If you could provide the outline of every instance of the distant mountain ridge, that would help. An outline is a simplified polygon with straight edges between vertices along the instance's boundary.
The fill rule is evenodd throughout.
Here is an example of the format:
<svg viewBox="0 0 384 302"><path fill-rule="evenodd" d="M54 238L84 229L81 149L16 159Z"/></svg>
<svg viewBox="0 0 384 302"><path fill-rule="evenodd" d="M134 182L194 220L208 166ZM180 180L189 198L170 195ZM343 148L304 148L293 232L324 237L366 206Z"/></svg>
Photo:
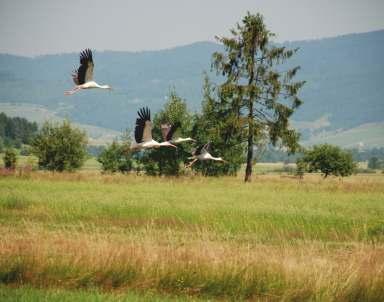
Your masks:
<svg viewBox="0 0 384 302"><path fill-rule="evenodd" d="M210 72L211 56L214 51L221 50L221 45L209 42L198 42L189 45L158 51L128 52L116 51L94 52L95 68L95 79L100 83L112 84L113 92L97 91L84 91L69 97L64 97L63 92L73 86L70 75L74 67L78 65L78 53L39 56L32 58L0 54L0 103L24 103L41 105L62 117L68 117L75 122L113 129L119 131L133 126L137 109L146 104L154 111L160 109L164 103L169 89L173 88L186 99L191 110L199 110L202 96L203 71L207 72L215 79L215 75ZM333 131L341 128L348 129L371 123L379 123L384 121L384 87L383 83L384 61L384 30L315 40L290 42L283 44L291 48L300 47L299 53L289 61L289 66L300 65L301 69L297 77L307 81L301 94L304 103L292 119L301 125L319 120L326 116L328 122L320 124L320 129L301 129L306 139L317 131Z"/></svg>

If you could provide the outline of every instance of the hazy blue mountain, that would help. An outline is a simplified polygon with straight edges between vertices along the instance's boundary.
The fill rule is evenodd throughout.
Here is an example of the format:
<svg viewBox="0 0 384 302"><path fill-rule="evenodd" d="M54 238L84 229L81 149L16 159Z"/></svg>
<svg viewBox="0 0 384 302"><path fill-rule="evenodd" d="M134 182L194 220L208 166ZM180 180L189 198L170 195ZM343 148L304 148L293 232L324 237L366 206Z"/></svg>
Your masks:
<svg viewBox="0 0 384 302"><path fill-rule="evenodd" d="M47 55L34 58L29 58L7 55L0 55L0 102L15 103L30 103L43 105L63 116L67 116L76 121L119 130L131 126L135 116L137 108L143 105L148 105L155 111L161 107L170 88L173 87L190 102L192 108L198 109L201 99L201 90L203 71L210 69L210 54L218 48L216 44L203 42L167 50L134 53L130 52L118 52L110 51L94 53L95 67L95 79L100 83L110 83L114 89L111 93L104 91L87 91L68 97L62 93L73 86L70 74L78 62L78 54Z"/></svg>
<svg viewBox="0 0 384 302"><path fill-rule="evenodd" d="M170 88L174 87L179 94L186 99L192 110L198 110L201 103L203 72L210 71L211 54L221 48L216 43L200 42L189 45L166 50L137 52L118 52L112 51L94 52L95 68L95 78L99 83L111 84L114 88L113 92L101 91L84 91L72 96L64 96L63 92L73 87L70 73L78 63L78 53L66 54L48 55L31 58L0 54L0 103L18 103L39 104L63 117L69 117L72 121L118 130L133 126L137 108L147 104L154 112L161 107ZM284 43L290 47L300 47L298 54L291 60L290 65L301 65L299 78L307 81L301 95L304 103L294 117L296 121L309 125L316 120L327 121L319 127L328 131L342 128L347 129L367 123L384 122L384 82L383 78L384 66L384 30L367 33L349 35L332 38Z"/></svg>

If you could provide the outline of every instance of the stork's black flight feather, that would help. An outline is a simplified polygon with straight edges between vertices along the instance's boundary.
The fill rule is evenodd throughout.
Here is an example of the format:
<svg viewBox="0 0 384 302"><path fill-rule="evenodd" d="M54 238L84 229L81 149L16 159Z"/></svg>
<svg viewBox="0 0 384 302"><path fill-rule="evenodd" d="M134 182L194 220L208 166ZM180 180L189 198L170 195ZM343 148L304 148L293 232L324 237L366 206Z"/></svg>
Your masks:
<svg viewBox="0 0 384 302"><path fill-rule="evenodd" d="M177 122L172 125L170 124L162 124L161 127L163 138L164 141L171 141L176 130L181 127L181 123L179 122Z"/></svg>
<svg viewBox="0 0 384 302"><path fill-rule="evenodd" d="M143 142L144 130L147 121L150 121L150 111L148 107L143 108L139 109L138 114L139 118L136 119L135 134L135 139L137 143L139 143Z"/></svg>
<svg viewBox="0 0 384 302"><path fill-rule="evenodd" d="M77 71L75 71L72 75L74 81L76 85L80 85L84 84L84 83L92 80L93 76L93 69L94 65L93 61L92 52L90 49L86 49L80 53L80 66Z"/></svg>
<svg viewBox="0 0 384 302"><path fill-rule="evenodd" d="M200 155L203 151L203 149L208 152L210 146L210 142L207 143L203 145L201 145L194 150L192 154L195 156Z"/></svg>
<svg viewBox="0 0 384 302"><path fill-rule="evenodd" d="M181 126L180 122L176 122L176 123L172 125L167 134L166 139L167 141L171 141L173 137L173 135L177 129Z"/></svg>

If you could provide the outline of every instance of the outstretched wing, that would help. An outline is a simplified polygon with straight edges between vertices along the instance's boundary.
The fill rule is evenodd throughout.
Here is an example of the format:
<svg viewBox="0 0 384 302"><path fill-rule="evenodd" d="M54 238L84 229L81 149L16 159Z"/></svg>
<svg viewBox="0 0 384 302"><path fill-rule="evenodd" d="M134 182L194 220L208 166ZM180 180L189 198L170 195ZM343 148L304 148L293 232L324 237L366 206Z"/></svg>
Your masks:
<svg viewBox="0 0 384 302"><path fill-rule="evenodd" d="M176 122L176 123L172 125L168 124L162 124L161 127L162 134L164 142L165 141L171 141L175 132L181 125L179 122Z"/></svg>
<svg viewBox="0 0 384 302"><path fill-rule="evenodd" d="M168 124L161 124L161 129L163 140L164 141L168 141L167 139L168 133L169 133L172 126L173 125L171 125L167 123Z"/></svg>
<svg viewBox="0 0 384 302"><path fill-rule="evenodd" d="M150 111L147 107L143 107L137 112L139 116L136 120L135 133L135 139L137 143L140 143L153 140L152 139L152 124L150 118Z"/></svg>
<svg viewBox="0 0 384 302"><path fill-rule="evenodd" d="M208 142L207 144L201 145L196 148L192 153L192 155L196 156L206 152L208 152L210 143Z"/></svg>
<svg viewBox="0 0 384 302"><path fill-rule="evenodd" d="M93 80L93 71L94 65L93 60L92 53L90 49L86 49L80 53L80 66L77 71L74 71L73 75L72 73L72 78L76 85L80 85Z"/></svg>

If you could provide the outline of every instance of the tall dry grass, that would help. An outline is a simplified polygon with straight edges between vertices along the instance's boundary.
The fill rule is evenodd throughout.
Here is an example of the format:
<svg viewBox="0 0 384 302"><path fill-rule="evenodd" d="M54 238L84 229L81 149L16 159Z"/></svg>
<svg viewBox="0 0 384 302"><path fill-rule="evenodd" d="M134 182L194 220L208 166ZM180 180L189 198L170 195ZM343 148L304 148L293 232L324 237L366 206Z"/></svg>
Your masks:
<svg viewBox="0 0 384 302"><path fill-rule="evenodd" d="M243 184L239 178L155 178L138 176L104 175L93 173L60 174L32 172L29 179L13 176L0 179L0 283L16 286L27 285L42 288L91 289L98 288L105 291L122 292L133 290L141 292L154 291L162 293L213 299L279 301L384 301L384 186L384 178L376 176L358 176L343 180L335 179L323 180L316 175L301 180L276 176L256 176L252 184Z"/></svg>
<svg viewBox="0 0 384 302"><path fill-rule="evenodd" d="M108 290L115 289L155 290L166 293L195 295L206 297L278 301L282 300L355 301L382 301L384 297L384 246L357 243L346 246L335 246L313 242L293 245L286 242L280 245L252 244L240 244L229 241L211 241L208 234L201 234L192 239L188 239L188 234L184 234L184 240L173 240L172 230L167 234L167 238L159 238L149 232L143 236L111 236L107 234L86 234L79 232L53 231L30 229L24 234L15 234L12 230L1 228L2 241L0 245L0 281L9 284L30 284L37 287L91 288L98 287Z"/></svg>

